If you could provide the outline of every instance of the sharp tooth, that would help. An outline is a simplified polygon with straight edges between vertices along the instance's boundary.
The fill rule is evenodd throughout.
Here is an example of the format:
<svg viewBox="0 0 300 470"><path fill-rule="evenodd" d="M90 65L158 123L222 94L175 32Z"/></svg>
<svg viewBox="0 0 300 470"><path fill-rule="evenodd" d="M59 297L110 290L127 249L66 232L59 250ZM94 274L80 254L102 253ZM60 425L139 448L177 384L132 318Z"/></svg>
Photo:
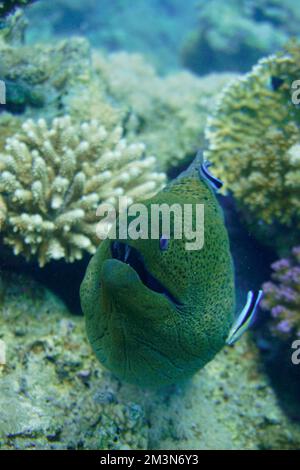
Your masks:
<svg viewBox="0 0 300 470"><path fill-rule="evenodd" d="M129 256L130 252L130 246L126 244L125 251L125 253L124 262L127 263L127 260Z"/></svg>

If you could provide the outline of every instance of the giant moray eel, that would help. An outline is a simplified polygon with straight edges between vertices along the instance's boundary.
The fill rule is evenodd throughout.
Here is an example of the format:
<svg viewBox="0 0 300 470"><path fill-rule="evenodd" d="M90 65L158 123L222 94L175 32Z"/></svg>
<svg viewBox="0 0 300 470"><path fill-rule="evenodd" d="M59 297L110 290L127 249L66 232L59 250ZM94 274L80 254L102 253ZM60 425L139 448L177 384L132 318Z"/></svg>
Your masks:
<svg viewBox="0 0 300 470"><path fill-rule="evenodd" d="M88 338L100 362L123 380L143 386L160 386L174 383L190 377L212 359L223 346L236 340L250 323L261 294L249 292L247 304L235 321L235 293L233 264L222 212L214 192L222 183L211 175L202 157L198 156L190 168L169 184L155 196L144 203L150 209L151 204L204 204L204 247L199 250L186 250L185 239L176 239L171 235L167 240L162 233L159 239L105 239L91 260L81 287L81 301L86 320ZM149 209L149 219L151 223L151 214Z"/></svg>

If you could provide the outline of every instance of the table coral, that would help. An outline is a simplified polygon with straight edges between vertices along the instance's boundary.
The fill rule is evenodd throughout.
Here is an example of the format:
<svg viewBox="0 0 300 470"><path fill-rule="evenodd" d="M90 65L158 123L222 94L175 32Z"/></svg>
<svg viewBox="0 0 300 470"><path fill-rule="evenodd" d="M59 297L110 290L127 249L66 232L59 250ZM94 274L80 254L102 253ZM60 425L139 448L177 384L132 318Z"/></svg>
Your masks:
<svg viewBox="0 0 300 470"><path fill-rule="evenodd" d="M231 191L236 199L246 221L258 237L276 246L280 252L284 244L283 239L290 245L300 229L300 134L299 130L300 118L300 108L293 104L291 84L300 77L299 59L300 55L300 48L291 43L286 52L263 59L246 75L234 81L224 89L214 113L209 117L206 134L209 143L206 157L214 163L214 173L224 181L226 189Z"/></svg>
<svg viewBox="0 0 300 470"><path fill-rule="evenodd" d="M283 339L289 339L295 335L300 336L300 246L293 248L290 258L282 259L272 264L273 273L272 276L272 282L266 282L263 286L265 296L261 304L262 308L271 312L271 316L272 320L271 327L273 334Z"/></svg>
<svg viewBox="0 0 300 470"><path fill-rule="evenodd" d="M0 199L1 233L4 243L13 247L15 255L22 254L28 259L36 258L41 266L50 260L63 258L67 261L71 262L82 257L84 250L93 254L99 241L96 238L96 209L101 202L115 203L118 196L126 195L130 199L149 197L162 187L165 181L165 175L154 171L155 157L145 157L145 146L141 143L129 143L122 137L123 129L119 126L109 132L97 120L81 123L73 122L69 116L54 119L50 127L43 118L36 122L29 120L24 123L21 131L6 141L5 151L0 154Z"/></svg>

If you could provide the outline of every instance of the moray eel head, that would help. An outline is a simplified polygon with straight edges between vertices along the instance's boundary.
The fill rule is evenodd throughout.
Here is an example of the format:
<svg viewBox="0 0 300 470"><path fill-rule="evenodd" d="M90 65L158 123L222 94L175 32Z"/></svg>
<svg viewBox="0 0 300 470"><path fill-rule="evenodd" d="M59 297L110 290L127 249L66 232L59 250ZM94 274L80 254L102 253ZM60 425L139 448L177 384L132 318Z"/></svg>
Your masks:
<svg viewBox="0 0 300 470"><path fill-rule="evenodd" d="M100 362L123 380L143 386L160 386L175 383L192 376L194 372L203 367L225 344L233 320L234 308L234 293L233 270L227 234L217 200L209 186L197 178L185 178L167 188L145 203L150 210L150 204L179 204L204 202L205 206L205 243L203 249L187 251L185 238L175 239L173 232L167 239L162 232L158 239L110 239L104 240L91 260L81 287L81 303L86 319L88 338Z"/></svg>

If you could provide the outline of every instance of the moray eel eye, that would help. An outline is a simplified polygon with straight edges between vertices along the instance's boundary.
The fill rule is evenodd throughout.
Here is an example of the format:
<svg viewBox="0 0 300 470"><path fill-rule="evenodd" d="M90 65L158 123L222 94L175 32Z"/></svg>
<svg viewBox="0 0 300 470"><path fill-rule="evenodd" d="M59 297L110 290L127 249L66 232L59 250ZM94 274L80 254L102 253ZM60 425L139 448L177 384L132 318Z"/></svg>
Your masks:
<svg viewBox="0 0 300 470"><path fill-rule="evenodd" d="M153 291L162 294L170 300L174 304L178 306L182 305L162 283L152 276L152 275L147 269L143 257L139 251L126 243L124 243L117 241L113 241L111 245L111 252L112 258L116 259L131 266L131 268L135 270L143 284L148 288Z"/></svg>
<svg viewBox="0 0 300 470"><path fill-rule="evenodd" d="M169 245L169 239L164 235L163 234L159 241L160 250L162 251L166 251L168 249Z"/></svg>

